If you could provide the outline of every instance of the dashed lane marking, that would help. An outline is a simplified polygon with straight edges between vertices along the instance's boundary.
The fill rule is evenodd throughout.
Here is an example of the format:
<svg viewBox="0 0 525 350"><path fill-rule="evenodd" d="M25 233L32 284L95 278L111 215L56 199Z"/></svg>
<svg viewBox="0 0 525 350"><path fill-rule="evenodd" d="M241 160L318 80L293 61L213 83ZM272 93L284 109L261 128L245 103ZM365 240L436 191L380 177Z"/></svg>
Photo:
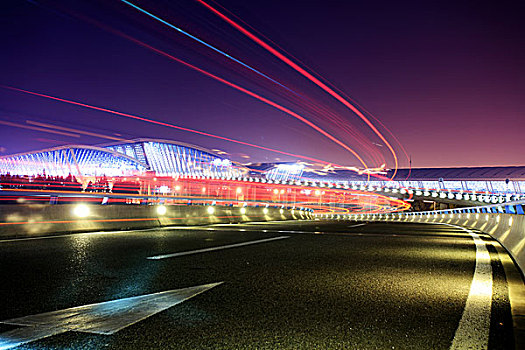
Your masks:
<svg viewBox="0 0 525 350"><path fill-rule="evenodd" d="M280 236L276 237L264 239L233 244L221 246L207 248L181 252L160 255L148 257L146 258L152 260L157 260L176 257L182 256L202 253L226 249L239 247L267 242L289 238L289 236Z"/></svg>

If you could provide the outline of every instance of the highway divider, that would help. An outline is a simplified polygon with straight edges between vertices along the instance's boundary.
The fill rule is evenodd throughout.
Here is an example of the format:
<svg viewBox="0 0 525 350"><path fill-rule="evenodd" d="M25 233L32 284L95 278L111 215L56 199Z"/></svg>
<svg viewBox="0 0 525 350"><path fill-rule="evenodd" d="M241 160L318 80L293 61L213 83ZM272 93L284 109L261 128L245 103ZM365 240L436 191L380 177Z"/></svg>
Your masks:
<svg viewBox="0 0 525 350"><path fill-rule="evenodd" d="M80 203L59 205L45 204L24 204L0 205L0 238L31 237L60 233L139 229L180 225L200 225L224 223L235 223L255 221L298 220L308 219L312 218L312 214L308 211L300 209L291 209L268 207L241 207L209 205L97 205Z"/></svg>

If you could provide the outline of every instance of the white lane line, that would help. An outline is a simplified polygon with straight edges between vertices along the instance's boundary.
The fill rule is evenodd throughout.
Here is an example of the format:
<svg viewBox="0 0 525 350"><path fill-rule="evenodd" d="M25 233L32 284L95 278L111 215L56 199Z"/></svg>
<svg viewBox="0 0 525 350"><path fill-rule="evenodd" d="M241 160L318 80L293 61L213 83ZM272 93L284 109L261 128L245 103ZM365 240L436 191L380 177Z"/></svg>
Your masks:
<svg viewBox="0 0 525 350"><path fill-rule="evenodd" d="M479 235L465 228L456 225L444 224L446 225L462 229L471 235L474 241L476 248L476 262L474 274L464 311L450 348L451 350L470 349L487 349L489 337L491 309L493 289L493 283L491 261L490 255L485 243Z"/></svg>
<svg viewBox="0 0 525 350"><path fill-rule="evenodd" d="M348 228L350 228L362 226L367 225L367 223L359 223L361 224L357 224L348 226Z"/></svg>
<svg viewBox="0 0 525 350"><path fill-rule="evenodd" d="M147 257L147 259L153 260L157 260L169 258L182 256L201 253L226 249L239 247L256 244L268 242L278 240L289 238L289 236L281 236L277 237L245 242L234 244L227 245L214 247L182 252Z"/></svg>
<svg viewBox="0 0 525 350"><path fill-rule="evenodd" d="M86 235L106 235L122 233L157 231L163 230L166 231L172 230L197 231L221 231L258 232L262 231L255 229L251 230L247 229L237 229L234 224L229 227L226 225L222 226L228 229L204 228L201 226L170 226L160 227L129 230L105 231L99 231L78 233L62 234L45 236L20 238L6 239L0 239L0 244L3 243L21 242L26 241L48 239L55 239ZM306 231L262 230L265 233L318 233L320 232ZM354 226L367 225L365 224L359 224ZM219 226L218 224L212 226Z"/></svg>
<svg viewBox="0 0 525 350"><path fill-rule="evenodd" d="M287 230L279 230L277 231L269 230L266 232L271 233L304 233L308 234L315 233L314 231L305 231ZM250 231L253 232L259 232L257 231Z"/></svg>

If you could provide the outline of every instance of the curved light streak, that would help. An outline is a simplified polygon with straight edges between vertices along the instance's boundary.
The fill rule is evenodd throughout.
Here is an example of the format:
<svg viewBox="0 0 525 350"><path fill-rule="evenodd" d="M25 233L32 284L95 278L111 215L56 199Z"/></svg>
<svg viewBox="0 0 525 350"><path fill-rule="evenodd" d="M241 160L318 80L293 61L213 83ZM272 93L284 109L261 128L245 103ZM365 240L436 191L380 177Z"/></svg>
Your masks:
<svg viewBox="0 0 525 350"><path fill-rule="evenodd" d="M91 109L108 113L128 118L139 120L150 123L172 128L197 134L218 139L264 150L290 156L324 164L338 166L343 168L347 168L345 166L315 158L296 154L271 148L250 143L230 138L209 133L192 129L179 126L172 124L159 121L113 110L105 108L65 99L44 94L22 89L4 85L0 85L3 88L53 100Z"/></svg>
<svg viewBox="0 0 525 350"><path fill-rule="evenodd" d="M210 5L202 0L195 0L197 1L235 28L252 40L264 48L285 63L322 89L344 105L352 111L371 128L371 129L385 144L392 154L395 164L395 170L392 179L395 175L398 167L398 161L396 153L390 144L373 124L365 117L363 113L339 94L321 81L288 58L249 31Z"/></svg>
<svg viewBox="0 0 525 350"><path fill-rule="evenodd" d="M152 18L190 38L209 48L218 53L239 64L257 74L269 80L287 90L297 95L297 93L275 80L256 69L235 58L221 50L209 44L195 36L181 29L157 16L126 0L120 0L124 3L130 6Z"/></svg>
<svg viewBox="0 0 525 350"><path fill-rule="evenodd" d="M298 114L270 100L251 91L206 71L178 58L129 36L119 32L114 32L132 41L157 53L169 58L220 82L259 100L301 121L331 140L353 154L365 168L369 168L364 161L355 151L339 140L305 118ZM54 97L8 86L3 86L6 88L35 95L54 99L60 101L80 105L86 107L90 105L88 105ZM169 124L156 121L150 120L148 121L167 126ZM106 111L110 111L99 107L89 106L92 108ZM147 120L145 118L134 116L137 119ZM292 155L288 153L280 151L281 154ZM188 130L189 132L190 129L179 127L176 128ZM126 114L114 111L113 111L120 115ZM198 133L209 135L209 134L199 131ZM172 123L170 127L175 127ZM303 158L312 160L312 158ZM324 162L326 165L328 162Z"/></svg>
<svg viewBox="0 0 525 350"><path fill-rule="evenodd" d="M57 190L25 188L7 188L2 190L0 194L0 200L11 201L21 197L31 201L50 200L45 195L60 197L65 201L99 201L104 197L108 197L111 203L125 201L128 197L155 202L160 199L174 201L174 204L187 204L188 200L202 202L212 201L229 204L247 203L251 206L298 206L312 209L320 213L336 213L363 212L368 213L381 212L385 213L406 210L411 206L401 199L392 198L379 194L356 190L317 188L321 192L318 196L311 192L316 188L311 187L277 184L250 182L235 180L179 178L178 182L183 189L178 194L153 195L130 193L86 192L72 191L66 187L62 190ZM214 196L201 194L201 187L223 189ZM234 189L242 188L242 199L238 198L239 194ZM274 190L284 191L289 194L275 194ZM16 183L8 183L8 185L16 185ZM20 185L27 186L23 181ZM311 194L304 193L307 189ZM13 223L2 223L8 225Z"/></svg>
<svg viewBox="0 0 525 350"><path fill-rule="evenodd" d="M354 155L365 168L369 168L363 160L355 151L345 144L316 125L305 118L287 108L280 105L253 92L237 85L177 58L162 51L128 36L122 33L119 34L133 41L158 53L185 65L227 85L247 94L292 116L313 128ZM121 0L121 1L147 15L174 29L213 50L260 75L275 83L293 93L297 95L295 92L266 75L237 59L179 28L126 0Z"/></svg>

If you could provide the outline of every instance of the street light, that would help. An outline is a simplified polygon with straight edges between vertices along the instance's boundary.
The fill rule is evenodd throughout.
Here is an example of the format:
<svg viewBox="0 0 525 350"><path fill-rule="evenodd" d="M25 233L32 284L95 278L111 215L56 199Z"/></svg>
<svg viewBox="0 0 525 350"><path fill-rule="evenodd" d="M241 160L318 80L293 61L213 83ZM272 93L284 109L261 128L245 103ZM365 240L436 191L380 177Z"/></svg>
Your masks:
<svg viewBox="0 0 525 350"><path fill-rule="evenodd" d="M88 206L84 204L80 204L76 206L73 211L76 216L82 218L89 216L90 212L90 210Z"/></svg>

